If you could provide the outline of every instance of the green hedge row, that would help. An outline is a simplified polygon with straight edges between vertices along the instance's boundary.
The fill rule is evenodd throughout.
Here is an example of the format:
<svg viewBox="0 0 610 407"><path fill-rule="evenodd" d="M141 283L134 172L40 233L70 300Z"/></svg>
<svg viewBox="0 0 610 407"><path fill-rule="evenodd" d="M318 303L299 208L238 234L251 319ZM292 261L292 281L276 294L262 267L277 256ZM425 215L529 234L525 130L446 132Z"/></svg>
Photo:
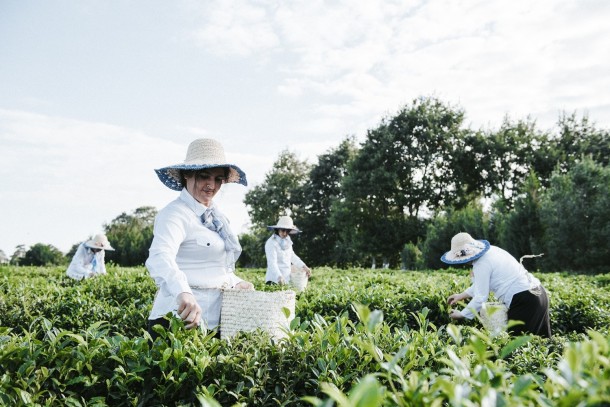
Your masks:
<svg viewBox="0 0 610 407"><path fill-rule="evenodd" d="M62 269L0 267L0 404L13 405L247 405L481 405L575 405L577 400L589 406L610 404L610 355L608 275L580 276L557 274L539 274L551 296L554 336L551 340L534 337L489 337L475 321L457 325L448 322L445 298L453 292L461 291L469 281L465 271L422 272L316 269L307 290L298 296L296 315L288 337L278 343L259 333L242 334L227 342L195 331L185 331L178 320L153 343L143 331L155 289L145 270L110 267L108 276L76 283L64 276ZM239 275L254 282L257 289L264 289L264 270L240 270Z"/></svg>
<svg viewBox="0 0 610 407"><path fill-rule="evenodd" d="M16 332L27 331L36 318L43 317L51 321L57 328L71 330L84 329L100 321L109 322L110 331L131 337L142 335L155 292L154 284L144 268L128 268L110 267L108 276L78 282L66 277L62 268L0 267L0 326L10 327ZM446 299L451 293L463 291L469 281L465 270L431 271L410 271L354 269L347 270L317 268L307 290L297 297L296 315L308 321L316 314L325 317L336 317L347 312L352 322L356 320L350 304L359 303L384 312L386 323L396 328L414 327L417 323L412 315L427 307L429 321L438 326L450 323ZM610 326L610 292L607 288L610 280L607 275L579 275L555 273L539 273L538 276L546 287L550 297L552 330L557 334L584 333L589 329L598 330ZM237 272L240 276L253 282L258 290L270 290L269 286L264 286L264 269L246 269ZM477 326L478 322L469 323Z"/></svg>

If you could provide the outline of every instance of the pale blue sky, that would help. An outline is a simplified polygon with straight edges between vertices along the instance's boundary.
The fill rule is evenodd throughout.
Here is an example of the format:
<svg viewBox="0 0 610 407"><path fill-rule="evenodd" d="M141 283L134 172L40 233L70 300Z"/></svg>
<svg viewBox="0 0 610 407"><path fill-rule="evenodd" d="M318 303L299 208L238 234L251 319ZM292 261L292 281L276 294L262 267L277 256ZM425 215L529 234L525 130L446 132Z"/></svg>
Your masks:
<svg viewBox="0 0 610 407"><path fill-rule="evenodd" d="M535 117L542 128L550 128L562 111L586 113L601 127L610 127L610 3L604 0L540 1L521 0L337 1L272 1L0 0L0 171L2 194L0 202L0 249L10 256L17 244L48 243L66 252L72 245L102 230L103 224L142 205L162 207L177 195L159 182L152 169L181 162L192 138L215 137L224 143L228 159L246 171L251 186L260 183L281 150L288 148L310 162L351 134L362 140L367 130L417 96L433 95L464 108L471 127L496 127L505 115L515 118ZM242 198L248 189L230 185L218 199L238 232L245 231L248 220Z"/></svg>

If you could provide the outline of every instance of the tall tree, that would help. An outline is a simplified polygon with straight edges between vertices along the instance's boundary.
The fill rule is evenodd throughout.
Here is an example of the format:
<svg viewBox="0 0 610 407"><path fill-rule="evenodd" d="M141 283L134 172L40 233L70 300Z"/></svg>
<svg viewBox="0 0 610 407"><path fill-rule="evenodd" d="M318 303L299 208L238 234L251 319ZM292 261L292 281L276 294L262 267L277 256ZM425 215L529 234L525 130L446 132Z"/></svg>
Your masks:
<svg viewBox="0 0 610 407"><path fill-rule="evenodd" d="M63 253L57 248L51 245L37 243L25 252L24 256L21 260L20 265L31 266L41 266L60 265L65 262Z"/></svg>
<svg viewBox="0 0 610 407"><path fill-rule="evenodd" d="M148 256L148 250L152 242L153 236L153 229L154 219L157 212L154 207L146 206L135 209L132 214L123 213L114 219L111 223L104 226L105 232L115 251L106 253L107 260L113 261L122 266L134 266L143 265Z"/></svg>
<svg viewBox="0 0 610 407"><path fill-rule="evenodd" d="M265 176L264 181L247 192L244 201L247 206L251 221L255 228L264 229L266 225L271 225L276 223L279 216L285 214L298 218L302 211L303 203L302 188L306 181L310 166L306 161L299 159L295 153L285 150L280 153L277 160L273 163L272 168Z"/></svg>
<svg viewBox="0 0 610 407"><path fill-rule="evenodd" d="M399 254L406 242L416 242L423 232L419 215L452 203L458 197L457 178L451 166L453 150L465 133L462 127L464 115L462 110L445 104L434 98L420 98L399 111L397 115L389 119L384 119L379 127L368 131L366 139L350 167L343 184L345 199L337 203L333 216L335 228L341 230L343 241L351 241L356 252L374 258L379 255L384 261L396 265L399 260Z"/></svg>
<svg viewBox="0 0 610 407"><path fill-rule="evenodd" d="M542 190L540 183L536 174L532 171L524 183L516 200L512 210L501 206L501 201L496 202L493 220L494 232L500 246L519 259L522 255L538 254L544 252L543 239L544 231L540 216L540 205ZM525 263L528 268L537 269L541 264L539 259L534 258Z"/></svg>
<svg viewBox="0 0 610 407"><path fill-rule="evenodd" d="M24 257L27 250L24 244L19 244L21 245L17 245L12 255L11 254L10 264L13 265L20 265L23 258Z"/></svg>
<svg viewBox="0 0 610 407"><path fill-rule="evenodd" d="M553 140L555 145L555 154L554 161L559 164L560 170L565 173L575 162L579 162L583 156L587 156L604 166L608 165L610 158L610 133L607 129L603 130L597 129L594 124L589 120L588 116L584 116L579 120L574 112L571 116L563 112L558 121L559 134L553 136Z"/></svg>
<svg viewBox="0 0 610 407"><path fill-rule="evenodd" d="M529 119L513 122L509 118L505 118L499 130L488 135L488 154L485 160L486 164L483 168L488 171L487 184L487 190L496 195L508 208L512 208L515 199L525 180L535 165L538 150L545 144L546 136L536 130L535 122Z"/></svg>
<svg viewBox="0 0 610 407"><path fill-rule="evenodd" d="M542 260L548 269L589 271L594 270L606 271L610 262L610 204L610 167L601 165L589 157L585 157L566 173L556 172L551 181L551 185L542 198L541 207L541 218L545 226L545 256Z"/></svg>
<svg viewBox="0 0 610 407"><path fill-rule="evenodd" d="M295 224L300 226L299 222L303 213L303 186L306 182L310 167L306 161L299 159L295 153L285 150L280 153L277 160L273 163L272 168L265 176L264 181L247 192L244 201L247 206L252 226L249 233L240 236L243 251L238 264L243 267L253 266L262 267L265 263L264 248L265 242L271 234L266 230L266 225L274 225L280 215L291 215L295 220Z"/></svg>
<svg viewBox="0 0 610 407"><path fill-rule="evenodd" d="M303 206L298 225L303 231L299 250L301 258L310 266L335 265L345 262L339 232L331 222L331 211L333 202L343 199L341 184L343 179L347 174L348 165L358 151L353 137L348 137L337 147L318 157L318 161L309 172L309 176L303 188Z"/></svg>

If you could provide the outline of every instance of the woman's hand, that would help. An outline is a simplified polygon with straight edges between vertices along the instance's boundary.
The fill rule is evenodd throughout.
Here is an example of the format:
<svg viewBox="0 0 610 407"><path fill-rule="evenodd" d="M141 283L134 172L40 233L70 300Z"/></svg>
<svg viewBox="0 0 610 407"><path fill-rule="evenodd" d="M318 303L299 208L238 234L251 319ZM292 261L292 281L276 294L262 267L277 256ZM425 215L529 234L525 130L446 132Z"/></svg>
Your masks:
<svg viewBox="0 0 610 407"><path fill-rule="evenodd" d="M192 293L184 292L178 295L177 299L178 307L177 312L180 318L187 324L185 328L190 329L196 327L200 324L202 311L200 307Z"/></svg>
<svg viewBox="0 0 610 407"><path fill-rule="evenodd" d="M464 317L460 312L456 310L452 310L449 315L452 319L459 320L464 319Z"/></svg>
<svg viewBox="0 0 610 407"><path fill-rule="evenodd" d="M237 289L248 290L254 290L254 287L252 283L247 281L242 281L235 285L236 290Z"/></svg>
<svg viewBox="0 0 610 407"><path fill-rule="evenodd" d="M305 272L307 277L309 278L311 275L311 270L305 265L304 264L303 269Z"/></svg>
<svg viewBox="0 0 610 407"><path fill-rule="evenodd" d="M284 280L283 276L280 276L278 280L278 284L280 285L284 285L285 284L285 280Z"/></svg>
<svg viewBox="0 0 610 407"><path fill-rule="evenodd" d="M459 294L454 294L448 297L447 301L448 305L453 305L460 301L465 299L469 297L467 294L461 293Z"/></svg>

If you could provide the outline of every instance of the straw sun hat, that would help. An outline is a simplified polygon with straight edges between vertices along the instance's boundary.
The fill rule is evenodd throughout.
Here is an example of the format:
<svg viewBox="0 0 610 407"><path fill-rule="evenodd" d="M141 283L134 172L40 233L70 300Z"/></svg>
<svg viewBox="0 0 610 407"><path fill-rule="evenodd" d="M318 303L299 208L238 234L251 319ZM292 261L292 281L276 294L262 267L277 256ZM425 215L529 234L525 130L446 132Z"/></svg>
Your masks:
<svg viewBox="0 0 610 407"><path fill-rule="evenodd" d="M237 183L247 186L246 174L237 166L227 162L222 144L214 139L204 138L194 140L188 147L186 157L183 163L154 170L163 184L173 190L182 191L181 177L180 170L197 170L215 168L229 168L229 174L226 182Z"/></svg>
<svg viewBox="0 0 610 407"><path fill-rule="evenodd" d="M267 227L268 230L279 229L284 229L289 230L289 234L296 234L301 232L293 223L292 218L289 216L280 216L280 217L276 225L268 226Z"/></svg>
<svg viewBox="0 0 610 407"><path fill-rule="evenodd" d="M451 241L451 250L447 252L441 257L441 261L448 264L463 264L478 259L490 249L490 243L486 240L475 240L467 233L462 232L455 235Z"/></svg>
<svg viewBox="0 0 610 407"><path fill-rule="evenodd" d="M112 248L105 234L97 234L91 239L85 242L85 246L92 249L98 249L110 251L114 251L114 248Z"/></svg>

